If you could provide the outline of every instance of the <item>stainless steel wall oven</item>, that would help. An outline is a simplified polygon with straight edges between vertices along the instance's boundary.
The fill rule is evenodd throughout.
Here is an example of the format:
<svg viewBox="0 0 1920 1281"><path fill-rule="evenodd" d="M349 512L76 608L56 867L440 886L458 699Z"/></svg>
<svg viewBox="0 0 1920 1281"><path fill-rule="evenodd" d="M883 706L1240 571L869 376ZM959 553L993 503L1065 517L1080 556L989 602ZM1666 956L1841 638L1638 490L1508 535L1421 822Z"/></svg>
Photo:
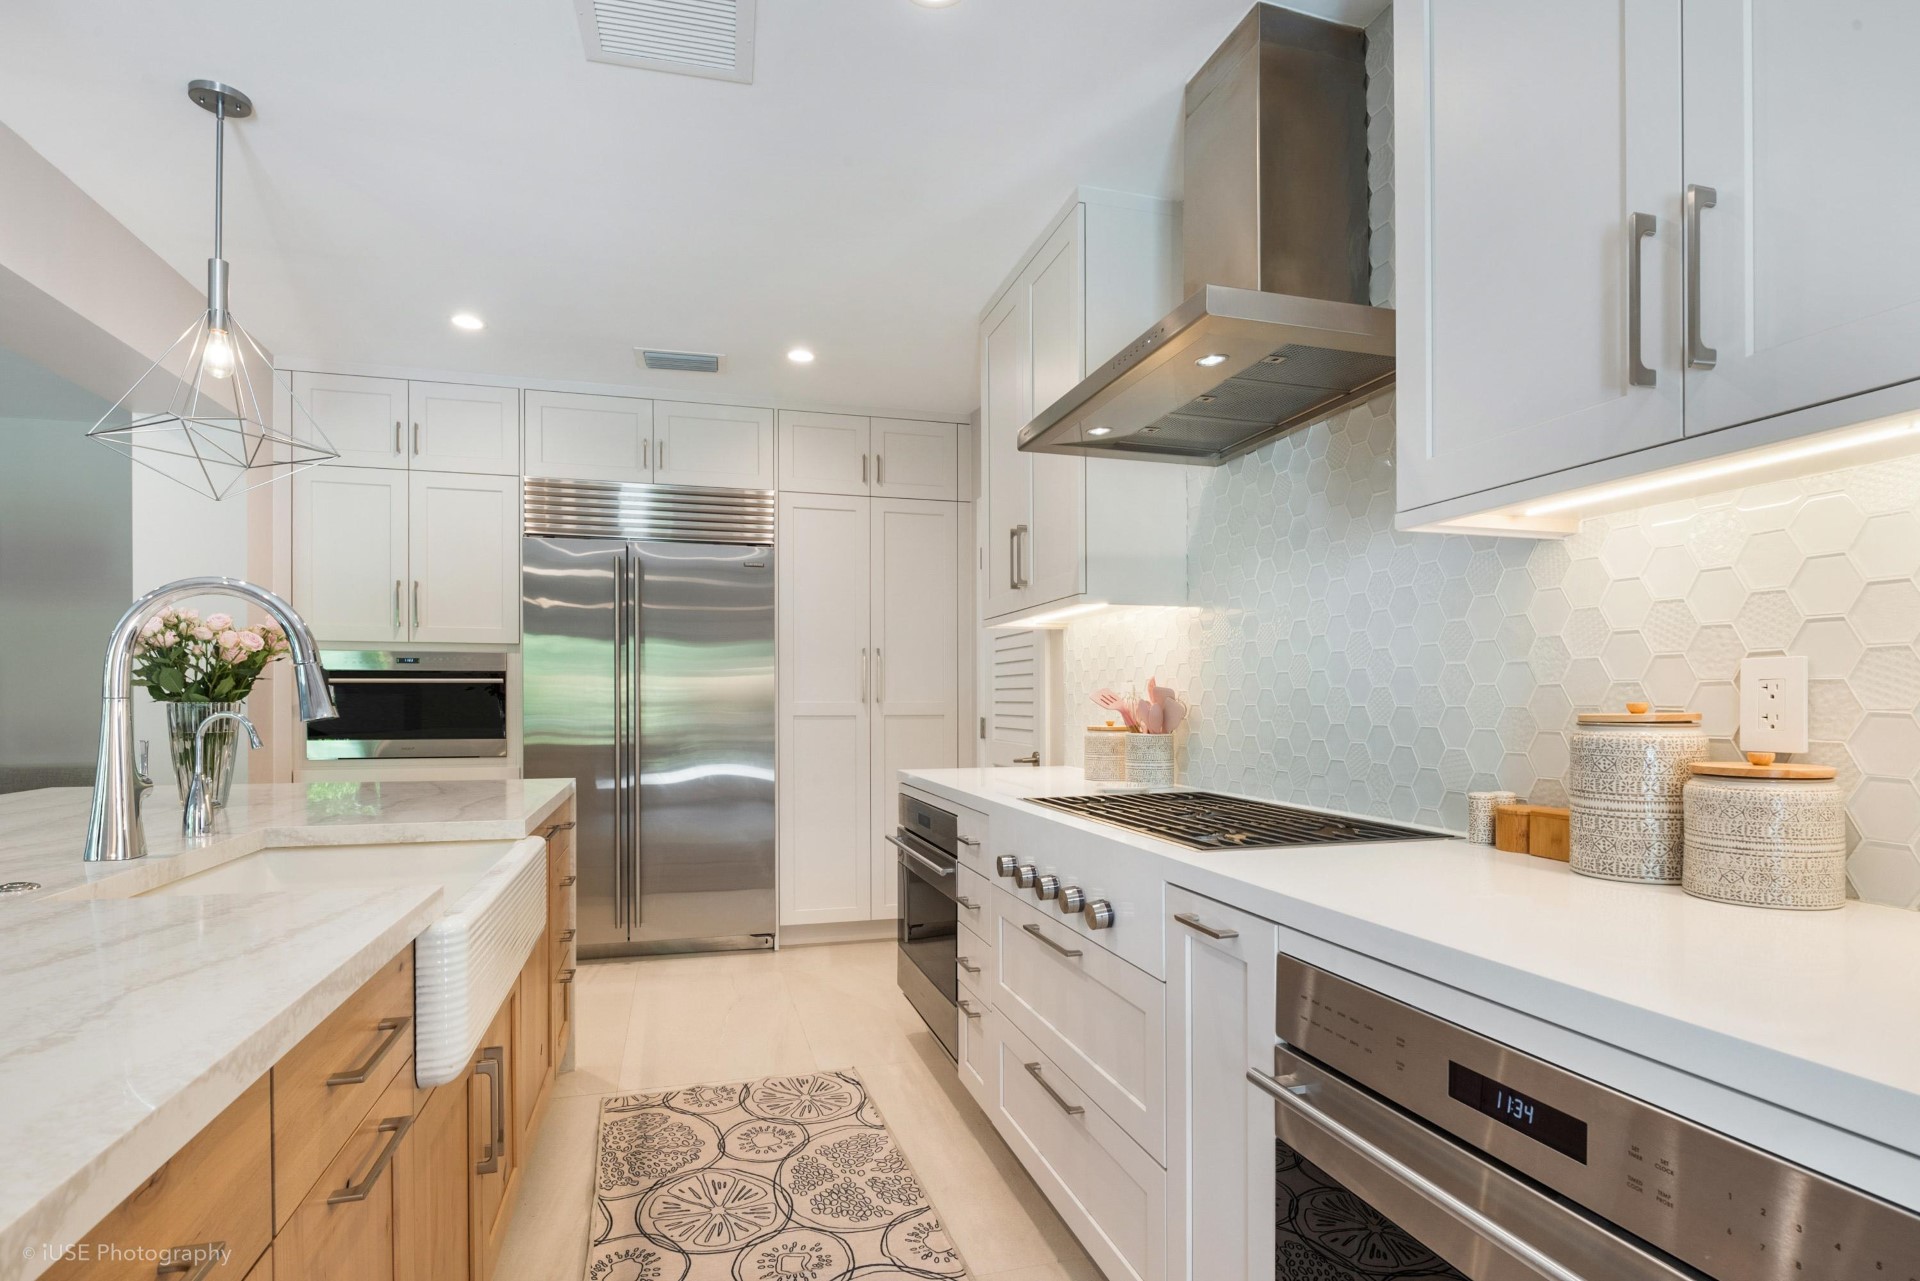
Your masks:
<svg viewBox="0 0 1920 1281"><path fill-rule="evenodd" d="M334 651L321 653L339 716L305 724L305 757L309 760L497 758L508 756L508 655L502 652Z"/></svg>
<svg viewBox="0 0 1920 1281"><path fill-rule="evenodd" d="M896 849L898 869L898 981L902 990L951 1058L958 1055L957 902L958 816L902 792L899 798L899 825L896 833L886 838Z"/></svg>

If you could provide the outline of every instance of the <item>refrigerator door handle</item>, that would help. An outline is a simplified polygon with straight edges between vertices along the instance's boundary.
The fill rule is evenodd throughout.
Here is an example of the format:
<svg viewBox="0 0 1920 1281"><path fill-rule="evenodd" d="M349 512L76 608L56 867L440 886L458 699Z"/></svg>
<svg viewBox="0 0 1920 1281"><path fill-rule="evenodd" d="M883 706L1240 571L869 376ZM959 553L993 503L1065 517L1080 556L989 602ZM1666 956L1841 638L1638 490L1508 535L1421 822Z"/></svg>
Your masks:
<svg viewBox="0 0 1920 1281"><path fill-rule="evenodd" d="M629 814L633 837L628 846L626 874L628 927L630 932L643 924L641 908L641 808L644 745L641 732L642 714L642 680L645 630L642 624L642 557L638 548L630 545L628 555L630 579L628 589L631 647L627 725L633 764L633 782ZM656 450L656 463L664 464L664 450L662 446Z"/></svg>
<svg viewBox="0 0 1920 1281"><path fill-rule="evenodd" d="M628 638L626 593L627 551L623 550L617 560L614 575L615 707L614 760L615 790L613 881L613 914L615 927L626 926L623 869L629 841L627 797L628 793L629 729L625 673Z"/></svg>

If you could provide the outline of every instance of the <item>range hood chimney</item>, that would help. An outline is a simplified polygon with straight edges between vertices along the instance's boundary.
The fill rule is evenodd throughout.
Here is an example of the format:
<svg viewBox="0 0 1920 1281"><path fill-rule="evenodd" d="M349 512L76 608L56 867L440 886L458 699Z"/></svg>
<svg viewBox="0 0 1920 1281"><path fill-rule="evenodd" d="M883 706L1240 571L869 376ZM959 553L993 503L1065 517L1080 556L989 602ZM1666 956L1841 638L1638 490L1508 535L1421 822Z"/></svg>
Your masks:
<svg viewBox="0 0 1920 1281"><path fill-rule="evenodd" d="M1214 466L1392 387L1394 376L1394 312L1368 305L1369 255L1364 34L1357 29L1259 3L1185 87L1183 216L1186 301L1027 425L1018 436L1021 450Z"/></svg>

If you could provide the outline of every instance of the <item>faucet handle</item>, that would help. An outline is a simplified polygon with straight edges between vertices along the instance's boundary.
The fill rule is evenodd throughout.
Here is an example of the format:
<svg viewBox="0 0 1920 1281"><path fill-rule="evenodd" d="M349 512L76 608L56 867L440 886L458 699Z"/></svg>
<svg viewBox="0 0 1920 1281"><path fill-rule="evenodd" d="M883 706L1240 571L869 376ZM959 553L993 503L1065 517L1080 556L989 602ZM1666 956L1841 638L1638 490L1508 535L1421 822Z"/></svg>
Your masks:
<svg viewBox="0 0 1920 1281"><path fill-rule="evenodd" d="M143 792L152 788L156 785L150 773L150 740L143 739L139 741L135 757L135 780L138 790Z"/></svg>
<svg viewBox="0 0 1920 1281"><path fill-rule="evenodd" d="M204 718L195 733L192 772L183 810L182 831L189 838L205 836L211 831L216 803L213 797L212 781L206 772L204 758L204 738L209 728L220 720L236 720L246 732L252 748L257 749L263 745L254 725L246 714L239 712L218 712Z"/></svg>

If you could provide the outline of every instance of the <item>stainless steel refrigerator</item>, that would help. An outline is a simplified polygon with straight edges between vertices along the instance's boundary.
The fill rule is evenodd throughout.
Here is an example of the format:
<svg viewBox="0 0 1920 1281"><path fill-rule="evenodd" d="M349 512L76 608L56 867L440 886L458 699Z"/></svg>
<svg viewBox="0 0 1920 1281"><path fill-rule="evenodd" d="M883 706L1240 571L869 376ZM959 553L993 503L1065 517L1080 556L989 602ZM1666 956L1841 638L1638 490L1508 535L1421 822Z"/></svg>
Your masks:
<svg viewBox="0 0 1920 1281"><path fill-rule="evenodd" d="M523 746L526 777L573 777L577 786L577 941L579 957L771 947L776 925L774 773L775 714L773 495L758 492L528 479L523 503Z"/></svg>

